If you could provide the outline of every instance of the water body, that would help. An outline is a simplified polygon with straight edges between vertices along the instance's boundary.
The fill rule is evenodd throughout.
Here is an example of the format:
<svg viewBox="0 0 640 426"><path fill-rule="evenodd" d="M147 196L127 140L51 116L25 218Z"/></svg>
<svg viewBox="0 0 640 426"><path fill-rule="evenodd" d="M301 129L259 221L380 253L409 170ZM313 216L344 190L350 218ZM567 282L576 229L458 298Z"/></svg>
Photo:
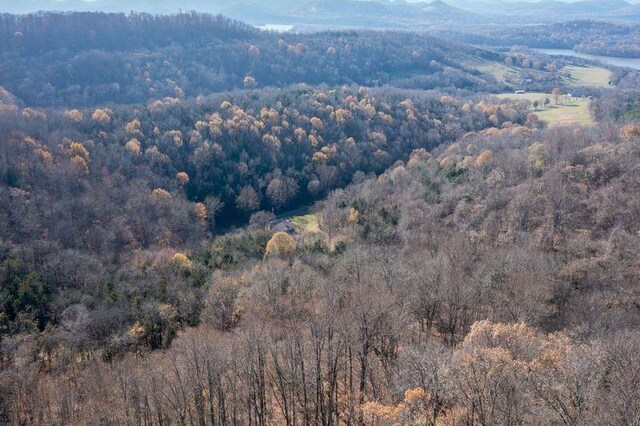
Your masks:
<svg viewBox="0 0 640 426"><path fill-rule="evenodd" d="M564 49L533 49L532 50L549 55L562 56L568 56L599 61L606 64L621 67L627 67L640 70L640 59L636 58L626 58L606 56L594 55L576 52L572 50Z"/></svg>
<svg viewBox="0 0 640 426"><path fill-rule="evenodd" d="M260 29L270 31L280 32L282 33L291 31L294 27L293 25L273 24L267 24L263 25L260 25L256 27Z"/></svg>

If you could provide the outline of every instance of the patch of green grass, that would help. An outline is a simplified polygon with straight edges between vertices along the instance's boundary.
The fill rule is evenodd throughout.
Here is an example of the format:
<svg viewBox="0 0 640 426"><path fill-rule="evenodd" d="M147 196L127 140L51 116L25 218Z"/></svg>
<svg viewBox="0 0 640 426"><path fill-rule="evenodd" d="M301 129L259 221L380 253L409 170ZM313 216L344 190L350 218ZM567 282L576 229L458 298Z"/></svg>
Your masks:
<svg viewBox="0 0 640 426"><path fill-rule="evenodd" d="M308 215L295 216L290 219L293 224L298 227L305 231L310 232L319 232L319 214L306 214Z"/></svg>
<svg viewBox="0 0 640 426"><path fill-rule="evenodd" d="M609 87L609 82L611 79L611 72L605 68L590 66L579 66L569 65L562 68L559 73L563 81L567 86L578 87Z"/></svg>
<svg viewBox="0 0 640 426"><path fill-rule="evenodd" d="M570 105L562 105L550 107L541 111L533 111L541 120L547 122L550 127L558 126L577 125L593 125L594 123L589 107L589 101L587 100L578 99Z"/></svg>
<svg viewBox="0 0 640 426"><path fill-rule="evenodd" d="M501 99L510 99L514 101L523 100L531 102L538 101L539 105L538 109L531 108L531 112L535 113L539 119L546 122L550 127L559 126L582 125L590 126L594 124L590 109L590 101L586 98L578 98L574 97L560 96L556 105L551 94L531 92L522 94L506 93L496 96ZM546 108L544 102L547 98L551 101Z"/></svg>

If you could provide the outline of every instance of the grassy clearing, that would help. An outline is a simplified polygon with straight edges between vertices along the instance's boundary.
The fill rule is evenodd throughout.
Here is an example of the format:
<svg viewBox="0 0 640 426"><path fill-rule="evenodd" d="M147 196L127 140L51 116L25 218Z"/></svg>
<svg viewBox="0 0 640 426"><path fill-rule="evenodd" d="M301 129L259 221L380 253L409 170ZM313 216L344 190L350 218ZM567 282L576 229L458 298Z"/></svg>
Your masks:
<svg viewBox="0 0 640 426"><path fill-rule="evenodd" d="M612 76L610 71L601 67L588 66L567 65L557 72L565 87L610 87L609 82ZM483 73L492 75L500 82L511 82L518 81L522 69L514 66L508 66L503 63L484 59L469 55L461 54L455 54L453 57L457 59L464 65L470 68L473 68ZM529 68L528 73L542 73Z"/></svg>
<svg viewBox="0 0 640 426"><path fill-rule="evenodd" d="M319 223L319 218L318 214L306 214L308 215L295 216L290 219L293 224L298 227L307 232L320 232Z"/></svg>
<svg viewBox="0 0 640 426"><path fill-rule="evenodd" d="M482 64L475 67L478 71L492 75L500 82L505 82L509 80L509 78L516 78L518 74L518 68L509 67L503 64L496 62L486 62Z"/></svg>
<svg viewBox="0 0 640 426"><path fill-rule="evenodd" d="M520 68L514 67L510 67L502 63L495 61L490 61L469 55L458 55L458 57L462 63L471 68L473 68L483 73L492 75L500 82L506 82L508 79L517 77Z"/></svg>
<svg viewBox="0 0 640 426"><path fill-rule="evenodd" d="M589 107L589 101L587 100L578 99L578 100L570 105L562 105L551 107L541 111L534 111L540 120L547 122L550 127L559 126L582 125L589 126L594 124Z"/></svg>
<svg viewBox="0 0 640 426"><path fill-rule="evenodd" d="M537 115L539 119L546 122L550 127L559 126L583 125L587 126L595 124L590 111L590 101L585 98L579 98L563 96L559 97L559 102L556 106L550 94L540 93L530 93L520 94L506 93L498 95L499 99L523 100L531 102L538 101L540 105L537 110L531 107L531 111ZM544 107L544 101L548 98L552 102L546 107Z"/></svg>
<svg viewBox="0 0 640 426"><path fill-rule="evenodd" d="M562 68L559 73L564 83L569 86L576 87L610 87L609 82L611 79L611 72L604 68L589 66L576 66L570 65Z"/></svg>

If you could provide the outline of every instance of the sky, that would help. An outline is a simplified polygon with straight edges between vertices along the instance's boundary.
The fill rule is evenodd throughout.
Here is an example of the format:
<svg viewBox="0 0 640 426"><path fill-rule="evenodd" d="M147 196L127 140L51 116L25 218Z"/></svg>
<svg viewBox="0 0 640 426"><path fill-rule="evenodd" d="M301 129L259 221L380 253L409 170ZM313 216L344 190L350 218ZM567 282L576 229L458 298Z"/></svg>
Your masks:
<svg viewBox="0 0 640 426"><path fill-rule="evenodd" d="M31 3L36 3L41 4L46 3L54 5L67 3L71 0L2 0L0 4L7 4L15 2L18 2L24 5ZM131 2L128 0L75 0L77 1L81 1L85 3L98 3L121 4L125 5ZM491 3L491 0L458 0L457 3ZM387 0L392 2L394 1L412 3L428 3L432 0ZM495 3L508 2L526 2L533 3L546 0L500 0ZM263 2L267 4L273 3L273 0L254 0L258 2ZM580 1L583 0L557 0L569 3ZM640 0L625 0L629 3L640 3ZM179 0L175 2L178 8L181 2ZM210 3L215 4L217 0L210 0ZM370 1L368 0L359 0L362 1Z"/></svg>

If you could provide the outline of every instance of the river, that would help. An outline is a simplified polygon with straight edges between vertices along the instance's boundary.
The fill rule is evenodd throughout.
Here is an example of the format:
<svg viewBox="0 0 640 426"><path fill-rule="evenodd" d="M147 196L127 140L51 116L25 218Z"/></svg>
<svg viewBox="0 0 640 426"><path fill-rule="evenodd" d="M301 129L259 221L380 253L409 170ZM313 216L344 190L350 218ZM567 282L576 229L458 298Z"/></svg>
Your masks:
<svg viewBox="0 0 640 426"><path fill-rule="evenodd" d="M569 56L586 59L599 61L606 64L621 67L627 67L640 70L640 59L636 58L627 58L604 56L581 53L566 49L540 49L536 48L531 50L549 55L562 56Z"/></svg>

